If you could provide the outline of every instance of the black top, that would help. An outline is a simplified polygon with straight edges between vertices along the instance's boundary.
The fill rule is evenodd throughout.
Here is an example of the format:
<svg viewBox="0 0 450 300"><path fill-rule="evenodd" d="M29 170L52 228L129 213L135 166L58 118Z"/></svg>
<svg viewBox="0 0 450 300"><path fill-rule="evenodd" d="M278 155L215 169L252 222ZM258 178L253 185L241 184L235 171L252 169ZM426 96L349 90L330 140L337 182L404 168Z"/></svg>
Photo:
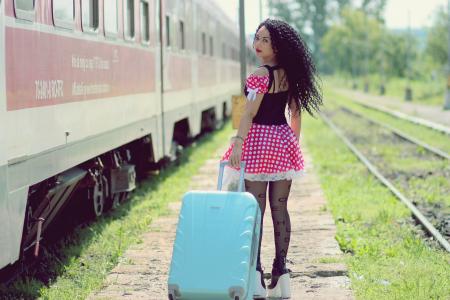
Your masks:
<svg viewBox="0 0 450 300"><path fill-rule="evenodd" d="M288 91L281 91L283 92L271 93L267 92L264 95L256 116L253 119L253 123L264 125L279 125L288 124L285 115L285 110L288 99ZM271 88L274 80L273 70L281 68L278 66L273 66L263 65L269 70L269 76L268 90L269 92ZM243 90L246 96L248 95L247 87Z"/></svg>

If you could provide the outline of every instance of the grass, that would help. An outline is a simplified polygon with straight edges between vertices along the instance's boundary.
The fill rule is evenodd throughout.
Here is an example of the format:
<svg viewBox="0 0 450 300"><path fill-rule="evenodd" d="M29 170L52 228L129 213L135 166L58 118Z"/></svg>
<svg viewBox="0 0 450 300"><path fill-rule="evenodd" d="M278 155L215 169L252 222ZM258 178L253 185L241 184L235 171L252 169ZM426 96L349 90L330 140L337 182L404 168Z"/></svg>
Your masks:
<svg viewBox="0 0 450 300"><path fill-rule="evenodd" d="M342 258L338 257L323 257L318 259L317 262L325 264L344 263L342 262L344 262Z"/></svg>
<svg viewBox="0 0 450 300"><path fill-rule="evenodd" d="M333 111L333 121L346 132L357 138L354 142L358 149L367 156L378 169L393 182L402 193L413 200L419 202L436 203L442 206L444 215L450 209L450 195L445 191L450 191L450 185L446 177L450 166L447 160L431 155L422 148L405 142L392 140L391 131L374 126L359 118L337 110L337 105L351 106L353 110L358 110L364 115L368 115L371 111L355 109L360 106L344 100L336 100L335 94L331 93L333 101L328 100L327 111ZM442 147L448 141L448 137L431 130L424 128L423 137ZM407 121L402 123L397 122L393 127L403 127ZM414 125L416 130L422 126ZM379 114L372 118L377 119ZM414 136L417 135L412 132L410 134ZM378 121L386 122L385 119Z"/></svg>
<svg viewBox="0 0 450 300"><path fill-rule="evenodd" d="M338 93L330 87L325 89L325 94L327 95L326 106L332 107L338 104L346 106L354 110L370 117L378 121L389 125L428 144L446 152L450 154L450 144L448 136L444 134L428 128L391 116L387 114L369 109L351 101L351 99Z"/></svg>
<svg viewBox="0 0 450 300"><path fill-rule="evenodd" d="M68 237L54 247L63 249L58 253L47 254L51 257L45 258L48 275L52 278L48 284L31 277L26 277L14 284L11 288L0 290L4 297L30 299L54 299L63 300L84 299L92 292L101 288L104 280L111 269L116 266L125 250L130 246L141 242L141 234L148 230L148 226L155 218L168 214L168 203L180 200L182 196L188 189L192 177L210 156L227 139L232 131L230 121L223 129L199 140L195 145L189 148L184 152L178 165L167 168L154 178L143 183L138 189L134 191L129 201L110 214L103 217L88 227L78 228Z"/></svg>
<svg viewBox="0 0 450 300"><path fill-rule="evenodd" d="M443 106L445 95L446 81L446 77L440 77L435 80L411 80L409 84L412 90L412 102L428 105L439 106ZM385 95L397 101L404 101L405 97L405 90L408 85L407 79L403 78L390 78L385 85ZM375 95L380 95L379 89L381 81L379 76L370 76L368 81L369 83L369 93ZM343 86L347 88L352 88L353 82L352 80L334 77L326 79L331 82L336 86ZM357 78L355 81L358 90L363 91L364 83L364 78Z"/></svg>
<svg viewBox="0 0 450 300"><path fill-rule="evenodd" d="M416 227L411 224L409 211L382 184L377 181L339 139L322 121L305 118L303 124L303 140L311 154L327 200L327 207L332 213L337 225L336 238L342 250L347 253L345 260L349 270L349 274L356 297L362 299L447 299L450 294L450 254L427 245L422 239Z"/></svg>

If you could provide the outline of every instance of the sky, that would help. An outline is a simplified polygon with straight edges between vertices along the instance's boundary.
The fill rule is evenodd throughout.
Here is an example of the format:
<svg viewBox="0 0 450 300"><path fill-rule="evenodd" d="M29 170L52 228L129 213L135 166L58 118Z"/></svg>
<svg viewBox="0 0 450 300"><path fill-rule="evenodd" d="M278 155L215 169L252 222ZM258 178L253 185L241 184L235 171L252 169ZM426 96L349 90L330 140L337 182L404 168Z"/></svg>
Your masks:
<svg viewBox="0 0 450 300"><path fill-rule="evenodd" d="M384 17L388 28L408 28L408 13L409 15L410 23L412 28L429 27L432 23L432 18L436 10L440 6L447 6L448 0L388 0L386 5ZM249 33L254 32L259 22L259 0L245 0L246 28L246 32ZM229 16L237 21L239 0L215 0ZM266 5L268 1L266 0L261 0L263 4L263 17L267 17L268 11Z"/></svg>
<svg viewBox="0 0 450 300"><path fill-rule="evenodd" d="M411 28L425 27L424 26L428 27L432 25L433 17L439 6L447 7L448 0L415 0L411 1L405 0L388 0L385 10L385 20L388 28L403 28L408 27L408 11L410 15Z"/></svg>

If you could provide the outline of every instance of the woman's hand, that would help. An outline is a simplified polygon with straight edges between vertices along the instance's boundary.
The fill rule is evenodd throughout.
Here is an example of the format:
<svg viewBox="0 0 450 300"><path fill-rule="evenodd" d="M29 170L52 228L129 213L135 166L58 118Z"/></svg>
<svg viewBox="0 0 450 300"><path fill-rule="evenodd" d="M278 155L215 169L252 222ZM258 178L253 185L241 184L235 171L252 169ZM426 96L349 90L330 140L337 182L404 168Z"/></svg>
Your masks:
<svg viewBox="0 0 450 300"><path fill-rule="evenodd" d="M235 141L232 152L229 158L230 165L235 168L239 168L240 166L242 151L242 142L239 141Z"/></svg>

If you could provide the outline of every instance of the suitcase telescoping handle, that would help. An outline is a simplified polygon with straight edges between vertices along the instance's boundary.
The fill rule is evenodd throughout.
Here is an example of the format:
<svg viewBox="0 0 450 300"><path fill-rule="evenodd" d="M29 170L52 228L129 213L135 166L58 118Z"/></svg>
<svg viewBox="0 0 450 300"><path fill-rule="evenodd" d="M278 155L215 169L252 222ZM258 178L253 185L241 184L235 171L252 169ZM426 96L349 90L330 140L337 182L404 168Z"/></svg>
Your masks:
<svg viewBox="0 0 450 300"><path fill-rule="evenodd" d="M241 161L240 164L240 172L238 188L238 192L244 192L244 175L245 165L245 161ZM222 189L222 185L224 169L225 166L229 165L229 161L221 161L220 164L218 182L217 188L220 192Z"/></svg>

